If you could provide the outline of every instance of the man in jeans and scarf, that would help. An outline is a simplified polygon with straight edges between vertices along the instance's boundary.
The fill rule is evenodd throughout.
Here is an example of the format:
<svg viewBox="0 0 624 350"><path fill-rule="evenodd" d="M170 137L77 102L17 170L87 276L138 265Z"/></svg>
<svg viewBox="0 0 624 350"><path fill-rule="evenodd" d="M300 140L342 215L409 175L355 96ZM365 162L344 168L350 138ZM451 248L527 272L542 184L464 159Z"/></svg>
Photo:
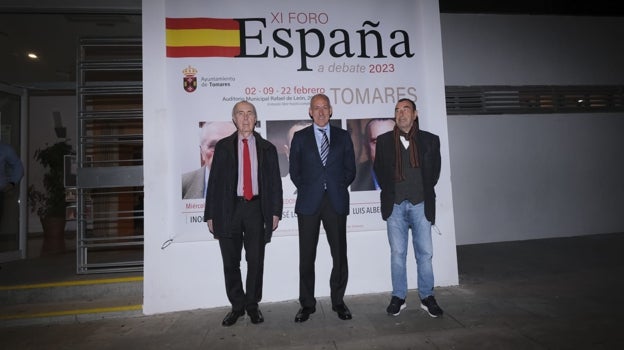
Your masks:
<svg viewBox="0 0 624 350"><path fill-rule="evenodd" d="M431 317L437 317L443 314L434 297L434 280L432 262L433 250L431 227L435 222L435 186L439 178L441 158L439 137L431 133L419 129L415 102L409 99L400 99L395 107L395 126L393 130L378 136L377 141L374 168L381 190L381 216L387 223L387 231L391 252L391 273L393 290L390 304L387 309L388 314L398 316L406 306L407 285L406 258L408 249L409 229L412 229L412 241L416 258L418 279L418 291L422 307Z"/></svg>

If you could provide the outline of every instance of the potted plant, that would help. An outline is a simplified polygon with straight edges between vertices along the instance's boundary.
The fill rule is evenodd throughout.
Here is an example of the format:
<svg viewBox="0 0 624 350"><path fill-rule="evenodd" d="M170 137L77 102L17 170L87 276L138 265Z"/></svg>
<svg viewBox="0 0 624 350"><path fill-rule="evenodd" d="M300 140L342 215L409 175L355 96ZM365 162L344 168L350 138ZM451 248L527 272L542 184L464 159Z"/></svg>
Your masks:
<svg viewBox="0 0 624 350"><path fill-rule="evenodd" d="M66 206L64 182L64 159L65 155L72 154L73 150L71 145L65 140L63 140L36 150L34 153L34 159L44 167L43 185L44 191L37 189L34 185L30 185L28 191L28 201L31 212L35 213L39 216L43 229L43 239L42 254L58 253L65 250L65 212Z"/></svg>

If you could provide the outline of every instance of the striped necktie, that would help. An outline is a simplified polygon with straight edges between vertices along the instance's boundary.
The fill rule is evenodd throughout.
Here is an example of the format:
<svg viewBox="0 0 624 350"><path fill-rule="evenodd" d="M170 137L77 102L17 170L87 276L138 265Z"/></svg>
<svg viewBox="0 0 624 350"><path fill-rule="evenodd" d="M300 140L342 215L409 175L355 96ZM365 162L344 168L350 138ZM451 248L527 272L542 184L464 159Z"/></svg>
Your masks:
<svg viewBox="0 0 624 350"><path fill-rule="evenodd" d="M327 134L325 129L318 129L321 131L322 135L322 141L320 150L320 154L323 166L327 165L326 164L329 148L329 142Z"/></svg>

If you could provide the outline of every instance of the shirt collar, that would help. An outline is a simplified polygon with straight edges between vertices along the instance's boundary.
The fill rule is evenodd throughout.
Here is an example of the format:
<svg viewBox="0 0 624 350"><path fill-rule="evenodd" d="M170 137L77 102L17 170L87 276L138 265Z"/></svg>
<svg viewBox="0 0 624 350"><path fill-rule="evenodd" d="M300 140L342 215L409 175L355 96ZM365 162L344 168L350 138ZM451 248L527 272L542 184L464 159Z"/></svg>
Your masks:
<svg viewBox="0 0 624 350"><path fill-rule="evenodd" d="M327 133L329 133L329 129L330 125L328 124L323 127L317 126L319 125L314 124L315 129L319 131L323 130Z"/></svg>
<svg viewBox="0 0 624 350"><path fill-rule="evenodd" d="M255 141L255 138L253 133L247 137L247 139L250 143ZM240 135L241 134L237 134L239 144L245 138Z"/></svg>

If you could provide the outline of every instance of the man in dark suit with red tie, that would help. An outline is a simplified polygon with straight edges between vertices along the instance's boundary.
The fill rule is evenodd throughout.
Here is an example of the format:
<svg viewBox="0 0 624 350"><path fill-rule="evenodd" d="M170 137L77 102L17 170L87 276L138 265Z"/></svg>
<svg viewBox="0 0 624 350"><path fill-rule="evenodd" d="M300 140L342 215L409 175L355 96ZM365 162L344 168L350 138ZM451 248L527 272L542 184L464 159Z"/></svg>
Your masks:
<svg viewBox="0 0 624 350"><path fill-rule="evenodd" d="M295 211L297 215L299 233L300 293L299 300L301 308L296 315L295 322L306 322L310 315L316 311L316 300L314 296L315 278L315 261L321 221L325 230L331 253L333 265L330 280L332 310L337 312L339 319L350 320L353 316L343 300L348 280L347 245L346 236L346 221L349 210L349 196L348 187L354 179L356 171L354 149L350 136L345 130L330 125L329 121L332 115L332 107L329 99L325 94L314 95L310 102L309 114L315 123L295 133L291 143L289 171L291 179L297 188Z"/></svg>
<svg viewBox="0 0 624 350"><path fill-rule="evenodd" d="M281 218L283 204L281 178L276 148L273 144L261 137L254 129L257 119L255 106L247 101L242 101L235 104L232 113L232 119L238 131L216 143L206 199L204 217L210 231L219 242L223 262L226 292L232 308L222 322L222 326L231 326L247 312L253 324L261 323L265 320L258 305L262 297L263 276L265 245L271 240L272 232L276 229ZM247 275L244 289L240 269L241 253L244 246L247 265Z"/></svg>

